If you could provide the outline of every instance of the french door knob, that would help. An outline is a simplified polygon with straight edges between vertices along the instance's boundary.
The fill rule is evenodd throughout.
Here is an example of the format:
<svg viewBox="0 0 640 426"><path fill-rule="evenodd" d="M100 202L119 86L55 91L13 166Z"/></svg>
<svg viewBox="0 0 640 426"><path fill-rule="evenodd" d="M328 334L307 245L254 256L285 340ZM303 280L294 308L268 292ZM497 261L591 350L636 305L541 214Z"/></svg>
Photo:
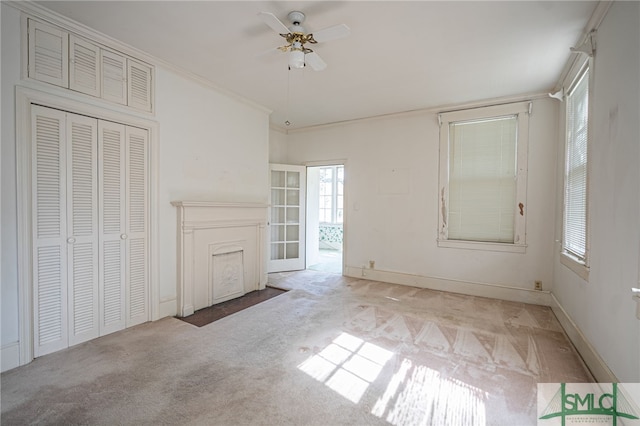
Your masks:
<svg viewBox="0 0 640 426"><path fill-rule="evenodd" d="M77 240L73 237L69 237L67 240L68 243L71 244L75 243L76 241Z"/></svg>
<svg viewBox="0 0 640 426"><path fill-rule="evenodd" d="M126 240L128 236L126 235L128 234L121 234L120 238L123 240Z"/></svg>

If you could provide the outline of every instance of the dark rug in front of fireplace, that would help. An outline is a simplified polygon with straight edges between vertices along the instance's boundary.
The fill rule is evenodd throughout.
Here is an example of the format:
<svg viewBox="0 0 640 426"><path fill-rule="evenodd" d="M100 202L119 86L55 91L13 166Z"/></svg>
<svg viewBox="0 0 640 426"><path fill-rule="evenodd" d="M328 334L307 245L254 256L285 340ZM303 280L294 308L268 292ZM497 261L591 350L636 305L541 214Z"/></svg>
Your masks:
<svg viewBox="0 0 640 426"><path fill-rule="evenodd" d="M288 290L272 287L267 287L264 289L250 292L240 297L205 308L199 310L190 316L177 318L196 326L201 327L232 314L277 296L286 292Z"/></svg>

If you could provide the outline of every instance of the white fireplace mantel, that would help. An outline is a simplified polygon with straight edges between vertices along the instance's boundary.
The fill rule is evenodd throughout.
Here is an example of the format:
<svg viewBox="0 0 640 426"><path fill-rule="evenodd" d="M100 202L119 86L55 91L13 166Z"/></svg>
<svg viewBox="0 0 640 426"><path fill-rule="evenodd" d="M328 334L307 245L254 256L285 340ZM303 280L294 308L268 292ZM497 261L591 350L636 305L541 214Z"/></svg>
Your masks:
<svg viewBox="0 0 640 426"><path fill-rule="evenodd" d="M237 297L254 290L264 289L267 282L267 242L266 237L267 205L255 203L229 203L194 201L174 201L170 203L177 208L177 219L178 311L180 316L187 316L199 309Z"/></svg>

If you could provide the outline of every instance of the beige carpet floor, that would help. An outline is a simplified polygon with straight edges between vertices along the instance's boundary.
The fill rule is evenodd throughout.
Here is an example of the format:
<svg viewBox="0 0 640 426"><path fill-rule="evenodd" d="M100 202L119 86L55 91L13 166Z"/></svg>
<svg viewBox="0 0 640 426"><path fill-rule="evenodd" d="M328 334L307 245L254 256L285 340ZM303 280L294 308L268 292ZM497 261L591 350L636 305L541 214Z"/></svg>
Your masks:
<svg viewBox="0 0 640 426"><path fill-rule="evenodd" d="M1 425L50 424L154 425L159 424L203 425L353 425L378 424L407 425L536 425L536 382L584 382L592 379L549 308L347 278L314 271L270 275L270 283L291 291L200 328L171 317L128 329L34 360L31 364L1 374Z"/></svg>

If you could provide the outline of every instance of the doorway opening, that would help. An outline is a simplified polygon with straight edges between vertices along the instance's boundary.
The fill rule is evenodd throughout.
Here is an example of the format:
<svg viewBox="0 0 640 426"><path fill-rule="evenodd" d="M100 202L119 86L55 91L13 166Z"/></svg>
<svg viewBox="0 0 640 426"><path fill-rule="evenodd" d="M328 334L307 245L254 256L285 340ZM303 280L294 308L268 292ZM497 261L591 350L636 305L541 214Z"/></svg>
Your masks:
<svg viewBox="0 0 640 426"><path fill-rule="evenodd" d="M307 226L306 247L306 265L307 269L339 274L343 274L343 250L344 196L344 164L339 164L307 167L307 209L306 222Z"/></svg>

